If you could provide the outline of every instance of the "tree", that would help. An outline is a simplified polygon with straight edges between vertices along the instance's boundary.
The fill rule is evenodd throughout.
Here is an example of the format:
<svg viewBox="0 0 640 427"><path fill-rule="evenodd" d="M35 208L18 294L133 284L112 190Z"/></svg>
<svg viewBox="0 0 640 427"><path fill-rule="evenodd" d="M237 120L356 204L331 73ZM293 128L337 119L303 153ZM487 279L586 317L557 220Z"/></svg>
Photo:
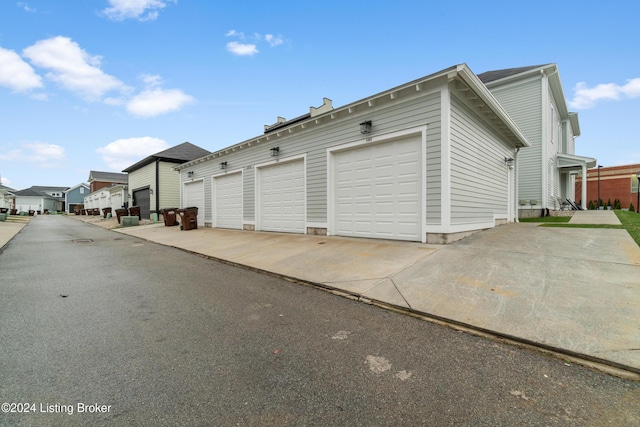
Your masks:
<svg viewBox="0 0 640 427"><path fill-rule="evenodd" d="M596 210L596 208L595 204L593 200L590 200L588 206L588 210Z"/></svg>

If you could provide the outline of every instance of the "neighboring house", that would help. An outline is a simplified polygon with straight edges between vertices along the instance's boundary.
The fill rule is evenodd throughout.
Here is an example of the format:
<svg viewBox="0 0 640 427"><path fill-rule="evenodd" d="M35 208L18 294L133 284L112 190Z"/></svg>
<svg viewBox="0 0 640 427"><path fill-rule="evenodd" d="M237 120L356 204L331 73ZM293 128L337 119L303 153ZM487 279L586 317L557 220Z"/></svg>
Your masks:
<svg viewBox="0 0 640 427"><path fill-rule="evenodd" d="M80 183L75 186L68 189L64 191L65 203L67 213L74 213L76 205L84 204L84 200L85 196L89 194L89 185L85 183Z"/></svg>
<svg viewBox="0 0 640 427"><path fill-rule="evenodd" d="M12 188L0 184L0 208L15 209L15 201L16 197L14 193L16 190Z"/></svg>
<svg viewBox="0 0 640 427"><path fill-rule="evenodd" d="M177 165L210 154L210 152L188 142L186 142L149 156L124 170L128 175L128 187L129 195L133 205L141 207L141 218L149 218L151 212L157 212L164 208L177 208L180 202L180 184L179 175L172 169Z"/></svg>
<svg viewBox="0 0 640 427"><path fill-rule="evenodd" d="M96 191L105 187L109 187L115 185L126 185L128 181L127 180L127 175L122 173L107 172L97 171L90 171L89 179L88 180L90 188L90 192L92 193Z"/></svg>
<svg viewBox="0 0 640 427"><path fill-rule="evenodd" d="M582 206L586 209L586 185L581 187L578 195L574 193L575 176L579 174L586 175L587 169L596 165L596 159L575 155L575 138L580 135L578 114L568 111L557 65L553 64L540 65L491 71L479 74L479 77L515 122L533 146L517 155L519 216L535 216L546 215L549 210L560 210L562 203L569 199L576 201L582 200Z"/></svg>
<svg viewBox="0 0 640 427"><path fill-rule="evenodd" d="M491 93L465 63L444 70L335 109L327 97L319 108L311 107L309 113L288 121L280 117L275 125L265 126L264 134L175 167L181 173L181 207L195 206L199 208L199 223L224 228L404 240L433 243L448 243L474 232L515 220L516 208L513 160L517 149L531 145Z"/></svg>
<svg viewBox="0 0 640 427"><path fill-rule="evenodd" d="M65 210L65 202L64 193L69 187L32 186L30 188L14 192L16 199L16 209L20 212L27 212L31 210L42 213L46 210L50 212Z"/></svg>
<svg viewBox="0 0 640 427"><path fill-rule="evenodd" d="M633 164L619 166L594 168L587 171L587 203L592 201L596 207L598 204L598 189L600 194L601 206L609 202L614 203L615 199L619 199L621 203L621 208L628 209L632 202L637 210L638 196L638 174L640 174L640 164ZM582 185L582 177L576 178L576 189Z"/></svg>
<svg viewBox="0 0 640 427"><path fill-rule="evenodd" d="M96 171L90 171L89 179L90 193L84 197L84 204L86 209L98 208L102 209L108 207L112 207L110 187L126 186L128 178L126 174L120 173ZM127 199L123 202L127 207Z"/></svg>
<svg viewBox="0 0 640 427"><path fill-rule="evenodd" d="M84 208L87 209L99 208L101 213L103 208L111 207L111 198L110 187L104 187L88 194L84 198Z"/></svg>

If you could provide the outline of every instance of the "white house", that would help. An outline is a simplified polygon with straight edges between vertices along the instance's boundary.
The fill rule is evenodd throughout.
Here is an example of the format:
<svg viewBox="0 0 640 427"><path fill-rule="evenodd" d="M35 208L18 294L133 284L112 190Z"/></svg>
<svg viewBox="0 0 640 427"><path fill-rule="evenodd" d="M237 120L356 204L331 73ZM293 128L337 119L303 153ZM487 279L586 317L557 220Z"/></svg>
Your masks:
<svg viewBox="0 0 640 427"><path fill-rule="evenodd" d="M9 209L9 210L14 209L14 204L15 196L14 194L15 190L9 187L3 186L5 185L0 184L0 208Z"/></svg>
<svg viewBox="0 0 640 427"><path fill-rule="evenodd" d="M132 205L139 206L142 218L149 218L151 212L157 212L164 208L177 208L180 202L180 185L179 176L173 168L177 165L210 154L210 152L188 142L178 145L149 156L123 170L128 176L128 197L132 201Z"/></svg>
<svg viewBox="0 0 640 427"><path fill-rule="evenodd" d="M586 209L586 179L580 194L575 194L575 175L580 174L586 176L588 168L595 167L596 158L575 155L575 138L580 135L578 114L568 111L557 64L547 64L491 71L477 75L487 87L517 124L532 145L518 156L517 175L520 216L540 216L550 210L558 210L566 200L581 201L582 207Z"/></svg>
<svg viewBox="0 0 640 427"><path fill-rule="evenodd" d="M16 203L16 208L18 212L25 212L32 211L40 213L47 211L51 212L58 211L64 211L65 206L64 192L68 187L33 186L32 186L32 187L14 192Z"/></svg>
<svg viewBox="0 0 640 427"><path fill-rule="evenodd" d="M441 71L338 108L327 98L319 108L311 107L309 113L291 120L280 118L260 135L176 167L180 174L182 207L195 206L199 208L199 221L207 226L237 229L365 237L436 243L448 243L474 232L515 220L517 205L513 164L519 149L531 145L495 98L465 63Z"/></svg>

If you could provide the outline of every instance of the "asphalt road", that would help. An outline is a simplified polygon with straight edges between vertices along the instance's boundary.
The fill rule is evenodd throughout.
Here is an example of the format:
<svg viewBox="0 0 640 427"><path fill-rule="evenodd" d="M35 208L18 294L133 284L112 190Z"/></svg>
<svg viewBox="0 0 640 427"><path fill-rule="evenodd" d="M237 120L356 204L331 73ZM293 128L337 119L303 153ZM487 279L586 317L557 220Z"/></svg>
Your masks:
<svg viewBox="0 0 640 427"><path fill-rule="evenodd" d="M640 385L527 350L481 338L300 285L109 231L61 216L41 216L34 219L0 252L0 426L71 426L75 425L144 426L260 426L277 425L366 426L409 425L450 426L636 426L640 425Z"/></svg>

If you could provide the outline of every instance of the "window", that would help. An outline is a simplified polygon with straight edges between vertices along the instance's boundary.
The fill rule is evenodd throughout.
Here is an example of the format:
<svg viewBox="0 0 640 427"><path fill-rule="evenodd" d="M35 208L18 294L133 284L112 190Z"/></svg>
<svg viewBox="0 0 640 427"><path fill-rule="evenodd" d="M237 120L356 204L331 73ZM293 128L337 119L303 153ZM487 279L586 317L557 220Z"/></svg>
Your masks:
<svg viewBox="0 0 640 427"><path fill-rule="evenodd" d="M633 193L637 193L638 191L638 178L636 174L635 174L631 176L631 192Z"/></svg>
<svg viewBox="0 0 640 427"><path fill-rule="evenodd" d="M80 187L80 194L84 194L84 187Z"/></svg>

